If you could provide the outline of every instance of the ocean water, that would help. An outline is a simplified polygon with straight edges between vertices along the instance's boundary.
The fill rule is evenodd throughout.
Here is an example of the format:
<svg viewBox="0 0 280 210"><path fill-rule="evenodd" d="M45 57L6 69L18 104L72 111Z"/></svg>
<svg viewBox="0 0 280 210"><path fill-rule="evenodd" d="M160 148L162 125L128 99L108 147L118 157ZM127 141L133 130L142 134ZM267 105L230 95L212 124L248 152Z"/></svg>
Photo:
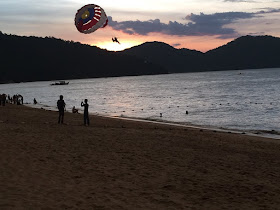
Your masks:
<svg viewBox="0 0 280 210"><path fill-rule="evenodd" d="M64 95L64 99L67 105L67 110L71 111L73 106L82 110L80 106L81 101L86 98L89 100L89 109L90 113L108 116L124 117L151 120L172 122L189 125L195 125L213 128L219 128L243 131L273 131L280 132L280 69L261 69L257 70L227 71L192 73L176 74L145 76L138 76L107 78L69 80L69 85L61 86L51 86L51 81L10 84L4 84L0 85L0 92L12 95L15 94L20 94L24 96L24 102L31 105L34 97L38 101L37 108L52 109L56 109L56 102L60 95Z"/></svg>

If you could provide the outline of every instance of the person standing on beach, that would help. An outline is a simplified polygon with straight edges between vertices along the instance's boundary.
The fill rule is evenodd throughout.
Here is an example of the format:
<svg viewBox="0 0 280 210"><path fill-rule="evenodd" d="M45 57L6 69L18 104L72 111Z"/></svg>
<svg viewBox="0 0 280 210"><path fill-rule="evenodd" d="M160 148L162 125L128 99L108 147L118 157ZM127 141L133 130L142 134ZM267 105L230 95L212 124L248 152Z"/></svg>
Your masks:
<svg viewBox="0 0 280 210"><path fill-rule="evenodd" d="M3 104L4 107L4 101L3 103L4 99L4 94L0 94L0 106Z"/></svg>
<svg viewBox="0 0 280 210"><path fill-rule="evenodd" d="M85 99L83 104L83 102L81 102L81 106L84 107L84 123L85 127L87 124L89 127L90 122L89 121L89 115L88 110L89 104L87 103L88 101L89 100Z"/></svg>
<svg viewBox="0 0 280 210"><path fill-rule="evenodd" d="M66 104L65 103L63 99L63 95L60 95L60 98L57 102L57 107L59 111L59 115L58 122L59 123L63 124L64 116L64 112Z"/></svg>

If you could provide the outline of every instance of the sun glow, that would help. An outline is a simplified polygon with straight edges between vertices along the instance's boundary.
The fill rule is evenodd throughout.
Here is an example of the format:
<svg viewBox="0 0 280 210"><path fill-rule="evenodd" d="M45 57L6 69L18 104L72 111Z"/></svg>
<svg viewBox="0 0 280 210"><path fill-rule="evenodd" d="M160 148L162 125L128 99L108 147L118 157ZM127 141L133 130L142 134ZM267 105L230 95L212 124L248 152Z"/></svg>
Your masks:
<svg viewBox="0 0 280 210"><path fill-rule="evenodd" d="M122 42L120 39L119 42L120 40L120 44L115 42L101 42L96 44L97 47L108 50L109 51L121 51L125 49L130 48L141 43L142 42L137 43L139 42L124 42L126 41Z"/></svg>

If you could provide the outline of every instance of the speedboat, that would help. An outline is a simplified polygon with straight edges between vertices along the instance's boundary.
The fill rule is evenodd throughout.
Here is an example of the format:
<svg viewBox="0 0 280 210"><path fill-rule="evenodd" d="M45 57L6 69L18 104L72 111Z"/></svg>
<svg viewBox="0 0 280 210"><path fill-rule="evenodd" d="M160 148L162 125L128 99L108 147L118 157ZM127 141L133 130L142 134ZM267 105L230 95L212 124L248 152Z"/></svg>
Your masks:
<svg viewBox="0 0 280 210"><path fill-rule="evenodd" d="M49 85L68 85L69 83L70 82L60 81L58 82L56 82Z"/></svg>

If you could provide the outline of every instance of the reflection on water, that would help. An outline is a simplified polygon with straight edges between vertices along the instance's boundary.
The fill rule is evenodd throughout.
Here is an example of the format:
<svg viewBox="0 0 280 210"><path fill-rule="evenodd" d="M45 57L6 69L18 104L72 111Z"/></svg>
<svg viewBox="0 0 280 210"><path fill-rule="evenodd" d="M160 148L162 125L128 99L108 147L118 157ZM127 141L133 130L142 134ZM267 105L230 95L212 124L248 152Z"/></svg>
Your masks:
<svg viewBox="0 0 280 210"><path fill-rule="evenodd" d="M46 105L52 108L55 108L59 95L63 95L69 111L73 106L80 107L81 100L88 98L90 106L89 112L112 116L119 116L176 122L180 122L189 124L245 130L275 130L280 131L280 69L264 69L262 70L254 70L238 71L208 72L198 73L176 74L149 76L106 78L92 79L70 80L70 85L60 86L50 86L50 82L38 82L0 85L0 91L11 95L19 93L24 96L25 102L32 103L35 97L40 104L39 107Z"/></svg>

